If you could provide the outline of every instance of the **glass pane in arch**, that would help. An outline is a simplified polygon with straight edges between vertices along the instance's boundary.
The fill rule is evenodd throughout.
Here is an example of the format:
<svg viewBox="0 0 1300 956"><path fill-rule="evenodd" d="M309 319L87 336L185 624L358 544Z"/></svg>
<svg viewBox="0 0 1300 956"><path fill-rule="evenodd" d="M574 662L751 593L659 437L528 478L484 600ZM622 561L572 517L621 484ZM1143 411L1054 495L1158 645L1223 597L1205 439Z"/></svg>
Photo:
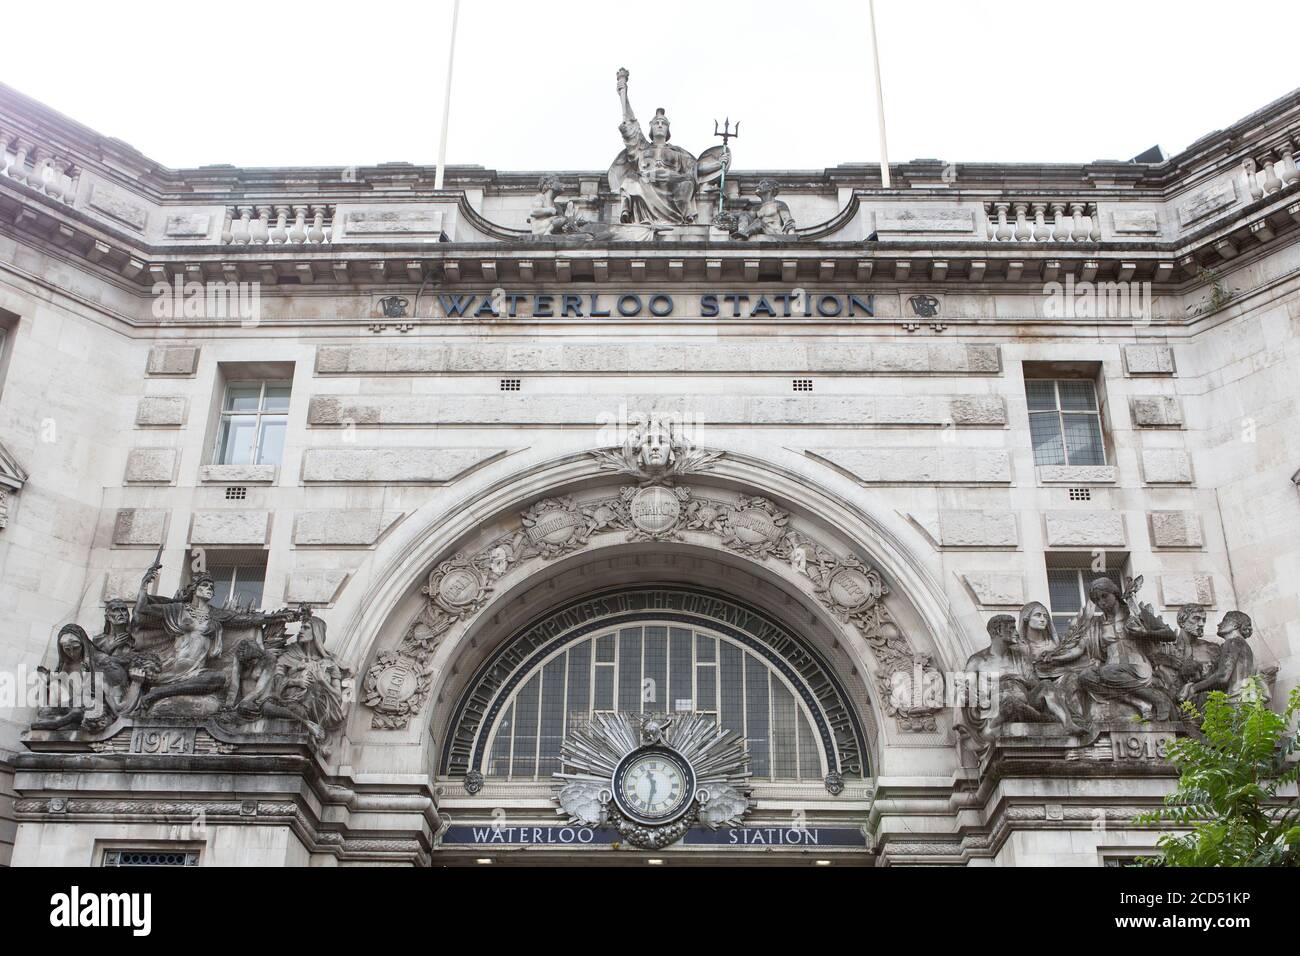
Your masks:
<svg viewBox="0 0 1300 956"><path fill-rule="evenodd" d="M538 776L548 778L560 769L560 750L564 733L567 654L562 653L543 666L539 731L538 764Z"/></svg>
<svg viewBox="0 0 1300 956"><path fill-rule="evenodd" d="M668 650L667 627L651 625L644 628L644 647L642 685L642 712L674 712L673 702L668 696Z"/></svg>
<svg viewBox="0 0 1300 956"><path fill-rule="evenodd" d="M618 710L628 712L639 713L642 709L641 691L642 629L638 627L622 628L619 633L618 652Z"/></svg>
<svg viewBox="0 0 1300 956"><path fill-rule="evenodd" d="M755 780L820 781L823 771L821 743L798 695L768 661L722 635L696 629L649 624L601 632L555 653L522 679L488 745L487 777L547 781L561 768L560 751L565 734L577 724L588 721L593 711L629 710L635 712L705 713L713 715L723 728L738 732L749 750ZM643 677L654 687L647 701Z"/></svg>
<svg viewBox="0 0 1300 956"><path fill-rule="evenodd" d="M536 771L536 756L538 721L538 710L540 698L541 672L536 672L524 685L519 692L515 704L515 727L511 777L515 779L527 779L533 777Z"/></svg>
<svg viewBox="0 0 1300 956"><path fill-rule="evenodd" d="M510 768L511 746L514 722L514 703L504 709L504 714L498 726L497 733L491 748L487 776L505 778L509 776Z"/></svg>
<svg viewBox="0 0 1300 956"><path fill-rule="evenodd" d="M764 662L752 655L745 654L745 665L746 743L750 754L752 774L756 777L769 777L773 771L770 761L771 738L769 672Z"/></svg>
<svg viewBox="0 0 1300 956"><path fill-rule="evenodd" d="M568 668L566 718L566 733L571 719L586 719L590 708L591 658L592 642L589 640L573 645L568 652Z"/></svg>

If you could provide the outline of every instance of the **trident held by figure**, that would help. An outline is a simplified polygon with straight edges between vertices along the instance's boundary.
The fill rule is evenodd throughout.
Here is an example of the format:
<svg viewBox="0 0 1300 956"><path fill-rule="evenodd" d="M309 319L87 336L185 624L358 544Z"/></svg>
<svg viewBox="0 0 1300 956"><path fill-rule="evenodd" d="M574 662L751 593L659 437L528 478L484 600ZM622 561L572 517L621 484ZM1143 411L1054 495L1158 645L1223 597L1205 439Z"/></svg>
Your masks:
<svg viewBox="0 0 1300 956"><path fill-rule="evenodd" d="M723 127L720 131L717 121L715 119L715 131L714 135L723 139L723 149L727 150L730 138L739 138L739 120L733 130L728 116L724 121ZM725 180L727 167L724 164L719 183L719 202L718 211L720 215L725 207Z"/></svg>

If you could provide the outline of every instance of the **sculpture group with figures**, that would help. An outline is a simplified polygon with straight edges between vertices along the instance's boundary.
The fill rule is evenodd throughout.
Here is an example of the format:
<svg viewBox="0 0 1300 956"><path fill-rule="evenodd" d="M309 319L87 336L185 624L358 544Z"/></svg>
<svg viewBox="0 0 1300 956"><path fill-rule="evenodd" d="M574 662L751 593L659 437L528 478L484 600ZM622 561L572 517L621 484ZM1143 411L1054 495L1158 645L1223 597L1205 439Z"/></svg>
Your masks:
<svg viewBox="0 0 1300 956"><path fill-rule="evenodd" d="M967 693L957 730L981 752L1016 724L1027 725L1034 735L1084 736L1109 723L1128 722L1135 718L1160 721L1185 719L1184 701L1201 708L1212 690L1241 696L1250 678L1261 677L1266 687L1276 669L1258 669L1248 640L1254 630L1249 616L1238 610L1226 611L1218 628L1221 644L1201 639L1207 616L1204 607L1188 604L1179 609L1176 630L1136 596L1142 584L1141 576L1121 587L1107 576L1091 581L1085 605L1059 640L1047 608L1038 601L1024 605L1018 620L1010 615L997 615L988 622L990 646L972 655L966 666Z"/></svg>
<svg viewBox="0 0 1300 956"><path fill-rule="evenodd" d="M119 598L106 601L104 632L92 640L78 624L66 624L57 636L55 671L42 669L47 681L46 705L39 708L32 730L102 731L119 718L215 718L224 725L240 729L267 718L290 722L304 729L316 744L343 725L349 672L325 648L326 624L305 605L268 612L246 607L226 607L215 602L213 577L201 571L171 597L154 596L149 590L162 567L157 559L142 577L134 606ZM74 675L84 691L74 698L67 690ZM296 622L299 630L291 640L286 626ZM228 635L243 635L233 647Z"/></svg>
<svg viewBox="0 0 1300 956"><path fill-rule="evenodd" d="M665 109L659 107L645 126L638 120L628 98L629 71L620 68L615 82L623 114L619 129L623 147L608 169L607 181L614 208L602 215L601 200L594 191L577 196L568 195L560 178L549 174L540 178L528 218L529 230L536 241L650 241L660 238L709 238L717 240L797 239L796 223L788 204L777 197L781 186L771 178L756 183L753 195L722 195L733 159L728 140L736 135L729 126L720 134L724 143L705 149L698 157L672 141L671 126Z"/></svg>

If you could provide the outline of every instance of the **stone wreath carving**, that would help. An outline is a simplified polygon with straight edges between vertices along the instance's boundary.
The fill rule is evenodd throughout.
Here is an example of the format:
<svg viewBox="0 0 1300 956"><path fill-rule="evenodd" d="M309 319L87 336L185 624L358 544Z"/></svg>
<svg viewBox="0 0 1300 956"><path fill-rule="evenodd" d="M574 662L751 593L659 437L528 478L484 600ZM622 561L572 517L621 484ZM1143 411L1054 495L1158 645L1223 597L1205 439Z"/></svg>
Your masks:
<svg viewBox="0 0 1300 956"><path fill-rule="evenodd" d="M637 428L622 449L591 453L604 468L639 479L639 485L621 487L618 494L580 503L568 496L542 499L520 514L519 527L497 538L472 555L460 553L436 566L422 592L428 600L396 648L379 654L365 677L363 703L373 710L372 728L402 730L422 707L431 687L430 662L436 649L452 626L468 622L488 601L496 581L524 561L536 558L546 561L584 548L596 534L622 533L628 541L681 540L687 531L715 535L722 546L756 561L778 560L808 579L815 597L844 623L855 627L877 660L876 679L884 709L902 731L935 732L938 709L930 694L923 703L897 691L901 679L906 684L923 675L930 682L943 680L928 654L915 651L882 601L889 592L878 571L851 555L842 556L789 526L791 516L770 500L751 496L729 501L700 496L674 482L679 475L707 471L722 453L693 451L672 431L649 422Z"/></svg>

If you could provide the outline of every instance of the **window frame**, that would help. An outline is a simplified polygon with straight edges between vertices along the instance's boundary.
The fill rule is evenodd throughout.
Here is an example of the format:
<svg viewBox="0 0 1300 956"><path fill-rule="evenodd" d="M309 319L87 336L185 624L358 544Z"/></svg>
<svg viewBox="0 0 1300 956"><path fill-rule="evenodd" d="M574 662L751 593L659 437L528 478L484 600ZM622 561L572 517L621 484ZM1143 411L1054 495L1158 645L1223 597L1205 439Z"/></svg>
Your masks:
<svg viewBox="0 0 1300 956"><path fill-rule="evenodd" d="M261 461L261 449L265 419L276 419L282 423L287 437L289 409L287 402L283 412L265 410L268 387L282 387L288 390L288 401L292 399L292 378L283 379L271 378L228 379L224 384L219 410L212 459L213 465L231 465L236 463L227 461L225 453L228 444L225 440L227 425L232 419L253 417L255 421L249 449L249 461L241 464L281 466L283 459L283 441L280 446L280 453L276 461ZM245 387L253 384L259 385L257 409L251 412L228 409L232 388Z"/></svg>
<svg viewBox="0 0 1300 956"><path fill-rule="evenodd" d="M1089 377L1068 377L1045 372L1040 374L1026 374L1023 380L1026 399L1026 409L1030 425L1030 443L1036 467L1109 467L1110 457L1107 447L1107 434L1103 412L1101 391L1096 381ZM1097 447L1100 453L1101 462L1078 463L1071 460L1070 448L1066 440L1065 415L1094 416L1097 428ZM1038 458L1038 447L1033 440L1033 420L1035 415L1044 416L1055 413L1057 431L1064 462L1041 462ZM1066 382L1087 384L1092 390L1092 410L1068 410L1063 407L1061 396L1061 385ZM1049 382L1053 385L1054 410L1030 408L1029 387L1032 382Z"/></svg>
<svg viewBox="0 0 1300 956"><path fill-rule="evenodd" d="M721 657L723 643L732 645L739 652L741 739L749 750L748 669L745 658L751 657L762 666L767 676L767 773L753 777L756 782L780 785L823 784L826 768L814 718L798 690L779 669L731 638L698 625L684 625L690 630L691 686L695 706L689 713L713 716L721 728L722 676ZM567 654L576 645L568 644L533 665L504 703L488 734L481 771L487 779L497 783L542 783L550 778L541 769L541 718L545 703L545 668L554 660ZM587 640L591 642L586 713L565 711L560 734L567 734L576 721L589 721L597 714L613 714L625 709L619 699L619 684L622 678L622 632L631 628L640 629L640 675L644 677L646 629L658 626L682 628L681 623L648 619L632 624L620 624L593 633ZM775 730L771 680L780 680L794 705L796 719L790 744L793 753L794 777L775 777L773 737ZM518 702L523 688L539 677L537 704L538 732L525 742L531 744L532 754L524 754L524 764L533 767L530 774L516 773L516 734L519 723ZM611 667L614 681L614 710L596 707L596 668ZM699 700L699 672L702 667L711 667L714 676L712 701ZM596 649L599 639L613 637L614 661L599 661ZM712 642L712 660L700 661L700 637ZM808 756L802 749L810 745L817 770L815 775L804 772ZM505 745L497 742L508 720L510 740ZM505 772L493 771L494 754L505 764ZM666 671L671 674L671 640L667 641ZM675 701L663 701L676 714ZM568 698L567 677L563 696L567 708ZM801 723L807 735L806 741L801 733Z"/></svg>
<svg viewBox="0 0 1300 956"><path fill-rule="evenodd" d="M1114 570L1093 571L1090 565L1075 565L1047 564L1046 569L1048 579L1047 598L1046 602L1049 615L1056 630L1058 639L1063 639L1068 631L1070 626L1087 605L1088 598L1087 589L1092 580L1098 577L1114 576L1113 580L1122 587L1124 562L1120 562ZM1074 574L1079 600L1079 609L1070 611L1058 611L1053 605L1051 582L1051 572L1070 572ZM1062 622L1068 615L1068 621Z"/></svg>
<svg viewBox="0 0 1300 956"><path fill-rule="evenodd" d="M252 576L241 579L240 571L256 572L256 577L261 583L259 596L252 608L260 608L266 595L267 551L251 549L211 550L204 551L203 573L213 578L214 584L213 604L228 609L236 608L234 600L239 583L253 580ZM231 568L233 572L228 587L222 582L218 582L214 573L216 568ZM193 568L194 551L190 553L190 567ZM191 574L192 581L198 571Z"/></svg>

